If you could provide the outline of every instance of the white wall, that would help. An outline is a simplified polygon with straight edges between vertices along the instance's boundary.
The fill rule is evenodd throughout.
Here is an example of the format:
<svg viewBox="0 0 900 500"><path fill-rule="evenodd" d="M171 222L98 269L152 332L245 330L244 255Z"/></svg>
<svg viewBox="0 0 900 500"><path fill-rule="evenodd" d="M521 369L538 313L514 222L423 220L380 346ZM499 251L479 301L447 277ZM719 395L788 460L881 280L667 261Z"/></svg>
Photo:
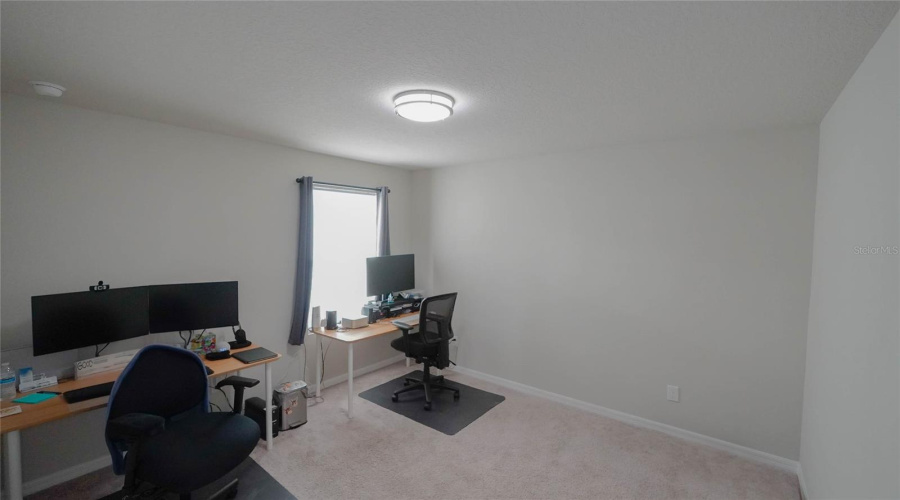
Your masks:
<svg viewBox="0 0 900 500"><path fill-rule="evenodd" d="M415 230L417 254L431 253L433 293L461 292L454 327L459 338L461 366L791 459L798 459L799 449L817 155L817 130L808 127L729 135L709 139L611 147L414 173L414 206L432 205ZM681 403L666 402L666 384L681 386Z"/></svg>
<svg viewBox="0 0 900 500"><path fill-rule="evenodd" d="M81 290L101 279L117 287L163 283L224 280L239 280L241 321L251 340L287 355L273 367L273 380L301 378L302 350L286 344L290 324L297 241L298 203L296 177L309 174L320 180L372 186L390 185L392 249L397 253L410 251L410 171L319 155L287 148L4 94L2 101L2 316L1 328L3 359L52 373L94 353L91 349L32 358L28 347L31 343L30 296ZM25 481L107 454L102 437L104 411L96 411L67 421L49 424L23 433ZM355 359L357 368L398 355L384 339L358 346ZM346 349L335 345L328 352L326 379L346 372ZM306 380L313 381L315 361L310 347ZM110 350L143 345L144 339L114 344ZM247 370L247 376L263 379L262 368ZM262 396L262 383L248 396Z"/></svg>
<svg viewBox="0 0 900 500"><path fill-rule="evenodd" d="M900 329L900 266L896 249L900 241L900 60L900 18L896 16L840 95L820 125L819 167L803 416L801 456L802 469L809 498L900 498Z"/></svg>

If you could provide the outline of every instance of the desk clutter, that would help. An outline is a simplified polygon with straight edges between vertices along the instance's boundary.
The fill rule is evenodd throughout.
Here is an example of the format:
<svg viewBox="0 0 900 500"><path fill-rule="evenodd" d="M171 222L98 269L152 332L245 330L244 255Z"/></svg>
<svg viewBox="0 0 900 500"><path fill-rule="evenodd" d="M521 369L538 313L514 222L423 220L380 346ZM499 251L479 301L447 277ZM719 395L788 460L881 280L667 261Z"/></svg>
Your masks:
<svg viewBox="0 0 900 500"><path fill-rule="evenodd" d="M132 359L139 349L125 351L101 356L78 361L75 364L75 379L77 380L87 376L110 371L123 369Z"/></svg>
<svg viewBox="0 0 900 500"><path fill-rule="evenodd" d="M114 382L109 382L102 384L94 385L78 389L67 391L63 394L65 401L70 404L96 398L103 397L110 395L114 386Z"/></svg>
<svg viewBox="0 0 900 500"><path fill-rule="evenodd" d="M22 409L21 406L11 406L0 409L0 418L18 414L22 413Z"/></svg>
<svg viewBox="0 0 900 500"><path fill-rule="evenodd" d="M268 359L276 358L278 354L261 347L238 352L230 356L246 364L249 364Z"/></svg>
<svg viewBox="0 0 900 500"><path fill-rule="evenodd" d="M412 292L404 294L399 294L380 301L377 300L369 302L362 307L362 314L366 316L370 324L382 319L394 317L414 312L418 312L423 300L422 294L417 292Z"/></svg>
<svg viewBox="0 0 900 500"><path fill-rule="evenodd" d="M218 360L230 358L231 354L229 349L224 349L216 351L206 353L205 357L209 360Z"/></svg>
<svg viewBox="0 0 900 500"><path fill-rule="evenodd" d="M14 403L36 404L40 403L49 399L51 399L59 395L59 393L43 392L39 392L26 395L13 400Z"/></svg>

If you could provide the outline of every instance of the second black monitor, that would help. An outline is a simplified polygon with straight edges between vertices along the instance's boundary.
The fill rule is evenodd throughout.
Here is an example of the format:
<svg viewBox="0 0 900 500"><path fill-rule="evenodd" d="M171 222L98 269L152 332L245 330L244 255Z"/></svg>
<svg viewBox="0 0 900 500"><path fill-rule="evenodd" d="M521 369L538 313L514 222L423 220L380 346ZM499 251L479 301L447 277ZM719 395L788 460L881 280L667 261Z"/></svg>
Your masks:
<svg viewBox="0 0 900 500"><path fill-rule="evenodd" d="M367 258L367 296L373 296L408 290L415 288L415 267L413 254L398 255Z"/></svg>
<svg viewBox="0 0 900 500"><path fill-rule="evenodd" d="M239 325L238 308L238 281L225 282L194 283L184 284L158 285L149 287L150 323L150 333L195 330Z"/></svg>

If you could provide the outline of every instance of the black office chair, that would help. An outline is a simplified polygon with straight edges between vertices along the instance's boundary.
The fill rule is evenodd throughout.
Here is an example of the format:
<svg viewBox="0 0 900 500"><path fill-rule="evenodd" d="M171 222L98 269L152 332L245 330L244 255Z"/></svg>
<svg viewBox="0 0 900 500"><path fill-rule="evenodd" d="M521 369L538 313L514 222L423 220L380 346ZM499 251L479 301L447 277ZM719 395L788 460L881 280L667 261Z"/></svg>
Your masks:
<svg viewBox="0 0 900 500"><path fill-rule="evenodd" d="M427 298L421 303L418 328L401 321L392 321L401 330L402 337L391 342L391 346L404 353L409 358L414 358L416 362L424 364L423 379L419 380L409 377L405 378L405 387L394 392L392 398L394 402L398 402L400 394L419 389L424 390L425 396L424 410L432 410L432 389L453 391L454 400L459 400L459 390L443 384L444 376L431 377L430 367L441 369L449 367L449 342L454 336L451 324L457 293L451 293Z"/></svg>
<svg viewBox="0 0 900 500"><path fill-rule="evenodd" d="M246 459L259 441L260 433L258 425L252 420L238 413L209 412L207 372L198 355L186 350L164 345L150 345L138 352L117 380L110 395L107 414L106 441L112 457L114 471L117 475L126 474L123 490L126 498L136 493L143 482L179 495L182 500L190 499L192 492L222 477ZM228 377L221 385L235 386L235 396L242 396L243 388L255 386L258 381L241 377ZM214 494L213 498L231 497L237 492L237 478ZM241 408L236 399L234 408Z"/></svg>

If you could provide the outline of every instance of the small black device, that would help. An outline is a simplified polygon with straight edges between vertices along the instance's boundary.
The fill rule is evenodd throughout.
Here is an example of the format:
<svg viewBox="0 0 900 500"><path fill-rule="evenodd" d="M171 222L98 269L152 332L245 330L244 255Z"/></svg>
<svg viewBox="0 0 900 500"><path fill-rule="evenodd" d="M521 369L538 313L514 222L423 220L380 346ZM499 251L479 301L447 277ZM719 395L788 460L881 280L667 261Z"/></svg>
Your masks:
<svg viewBox="0 0 900 500"><path fill-rule="evenodd" d="M205 356L207 360L218 360L230 358L231 356L230 350L226 349L225 350L215 351L207 353Z"/></svg>
<svg viewBox="0 0 900 500"><path fill-rule="evenodd" d="M63 397L66 402L70 404L110 395L115 382L107 382L109 383L100 384L64 392Z"/></svg>
<svg viewBox="0 0 900 500"><path fill-rule="evenodd" d="M337 330L337 311L326 311L326 325L325 330Z"/></svg>
<svg viewBox="0 0 900 500"><path fill-rule="evenodd" d="M104 284L103 280L99 281L97 285L91 286L89 287L89 291L104 291L109 290L110 286L109 284Z"/></svg>
<svg viewBox="0 0 900 500"><path fill-rule="evenodd" d="M234 337L235 335L235 341L230 341L228 342L232 350L233 349L238 349L251 346L251 342L247 340L246 336L246 332L240 327L235 331L232 326Z"/></svg>
<svg viewBox="0 0 900 500"><path fill-rule="evenodd" d="M248 364L263 360L277 357L277 354L262 347L239 352L233 354L232 357L246 364Z"/></svg>
<svg viewBox="0 0 900 500"><path fill-rule="evenodd" d="M147 286L130 288L108 289L101 292L90 291L38 296L31 297L32 317L33 356L38 356L147 335L149 327Z"/></svg>
<svg viewBox="0 0 900 500"><path fill-rule="evenodd" d="M366 258L367 276L367 296L374 296L396 292L415 288L415 271L414 254L397 255Z"/></svg>
<svg viewBox="0 0 900 500"><path fill-rule="evenodd" d="M157 285L149 286L150 322L149 333L197 330L238 325L240 323L238 315L238 281L218 282Z"/></svg>
<svg viewBox="0 0 900 500"><path fill-rule="evenodd" d="M267 407L264 399L257 397L246 399L244 415L250 418L256 422L260 429L260 439L265 440L266 436L265 409ZM273 404L273 409L271 417L272 423L272 432L273 438L278 435L281 424L281 407Z"/></svg>
<svg viewBox="0 0 900 500"><path fill-rule="evenodd" d="M204 366L207 376L211 375L215 373L214 370L213 370L207 366L204 365Z"/></svg>

